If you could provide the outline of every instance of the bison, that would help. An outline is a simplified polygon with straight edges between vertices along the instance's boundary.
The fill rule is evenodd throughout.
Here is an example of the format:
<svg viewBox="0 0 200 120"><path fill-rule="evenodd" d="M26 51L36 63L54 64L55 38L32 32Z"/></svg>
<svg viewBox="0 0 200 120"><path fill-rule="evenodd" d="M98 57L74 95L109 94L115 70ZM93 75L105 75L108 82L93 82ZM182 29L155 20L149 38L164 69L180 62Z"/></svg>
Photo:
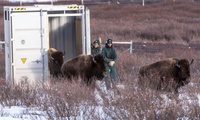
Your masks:
<svg viewBox="0 0 200 120"><path fill-rule="evenodd" d="M61 72L61 67L63 63L64 59L63 61L64 58L63 57L64 55L62 51L59 51L54 48L50 48L48 51L48 63L50 74L51 75L54 77L58 77L58 76L62 75Z"/></svg>
<svg viewBox="0 0 200 120"><path fill-rule="evenodd" d="M88 85L91 84L92 80L92 79L96 79L101 80L105 77L106 73L106 70L103 56L100 54L94 56L90 55L80 55L73 59L67 61L63 63L61 69L63 76L69 79L71 79L75 77L77 78L79 77L83 78L84 82Z"/></svg>
<svg viewBox="0 0 200 120"><path fill-rule="evenodd" d="M193 61L192 59L191 63L186 59L181 59L171 58L167 58L169 59L162 60L146 66L141 67L139 71L139 82L138 80L139 85L144 87L149 86L150 88L154 88L161 91L164 91L178 93L178 89L182 86L183 86L189 83L190 81L190 65Z"/></svg>

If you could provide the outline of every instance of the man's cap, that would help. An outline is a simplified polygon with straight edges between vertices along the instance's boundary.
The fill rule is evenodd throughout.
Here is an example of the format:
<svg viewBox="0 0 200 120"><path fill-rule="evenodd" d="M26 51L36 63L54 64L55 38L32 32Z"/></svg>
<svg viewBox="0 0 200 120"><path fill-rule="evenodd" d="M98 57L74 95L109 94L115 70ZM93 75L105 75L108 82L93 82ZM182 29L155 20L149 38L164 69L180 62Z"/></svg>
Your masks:
<svg viewBox="0 0 200 120"><path fill-rule="evenodd" d="M112 39L107 39L107 43L112 43Z"/></svg>
<svg viewBox="0 0 200 120"><path fill-rule="evenodd" d="M93 43L93 44L97 43L100 44L100 41L99 40L95 40Z"/></svg>

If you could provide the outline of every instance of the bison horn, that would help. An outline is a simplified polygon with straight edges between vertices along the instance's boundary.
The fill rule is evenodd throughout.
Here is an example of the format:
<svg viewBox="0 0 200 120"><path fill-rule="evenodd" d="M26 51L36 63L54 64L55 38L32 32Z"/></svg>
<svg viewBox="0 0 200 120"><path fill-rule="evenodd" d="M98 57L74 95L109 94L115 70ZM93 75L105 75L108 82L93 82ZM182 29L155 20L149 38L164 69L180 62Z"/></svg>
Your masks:
<svg viewBox="0 0 200 120"><path fill-rule="evenodd" d="M51 56L53 55L50 55L51 59L53 60L55 59Z"/></svg>
<svg viewBox="0 0 200 120"><path fill-rule="evenodd" d="M179 68L180 68L180 64L179 66L177 62L175 65L175 66Z"/></svg>
<svg viewBox="0 0 200 120"><path fill-rule="evenodd" d="M180 65L178 64L178 60L176 60L175 66L179 68L180 68Z"/></svg>
<svg viewBox="0 0 200 120"><path fill-rule="evenodd" d="M97 63L95 59L94 60L94 56L93 55L92 61L95 63Z"/></svg>

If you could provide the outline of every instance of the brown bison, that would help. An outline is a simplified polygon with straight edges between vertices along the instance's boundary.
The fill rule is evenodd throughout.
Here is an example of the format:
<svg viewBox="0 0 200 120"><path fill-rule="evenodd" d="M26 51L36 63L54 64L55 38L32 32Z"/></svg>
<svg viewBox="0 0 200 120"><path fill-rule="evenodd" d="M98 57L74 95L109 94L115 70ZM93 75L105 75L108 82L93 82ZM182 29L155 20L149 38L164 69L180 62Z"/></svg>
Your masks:
<svg viewBox="0 0 200 120"><path fill-rule="evenodd" d="M61 68L62 73L64 77L66 77L70 79L74 77L79 77L83 78L87 85L91 84L92 80L92 79L96 79L100 80L104 78L106 74L106 70L103 56L99 54L94 56L90 55L80 55L75 58L68 61L64 62Z"/></svg>
<svg viewBox="0 0 200 120"><path fill-rule="evenodd" d="M62 59L64 59L63 56L64 55L62 51L59 51L54 48L50 48L48 51L48 63L50 74L51 75L54 77L57 77L61 75L61 67L63 63L64 60Z"/></svg>
<svg viewBox="0 0 200 120"><path fill-rule="evenodd" d="M158 90L172 92L178 93L178 89L182 86L183 86L189 83L190 81L190 65L191 63L192 65L193 59L190 64L189 63L188 60L184 59L169 58L169 59L162 60L146 66L141 67L139 71L139 82L138 80L139 85L144 87L149 86L150 88L154 88Z"/></svg>

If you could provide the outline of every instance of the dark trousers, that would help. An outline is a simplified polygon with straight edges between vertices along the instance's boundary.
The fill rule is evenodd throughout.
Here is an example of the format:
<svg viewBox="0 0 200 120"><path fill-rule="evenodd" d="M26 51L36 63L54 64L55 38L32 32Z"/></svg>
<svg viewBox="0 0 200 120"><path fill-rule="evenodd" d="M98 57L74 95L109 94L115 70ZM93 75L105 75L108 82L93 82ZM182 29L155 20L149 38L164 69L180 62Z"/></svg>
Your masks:
<svg viewBox="0 0 200 120"><path fill-rule="evenodd" d="M104 66L106 66L106 70L107 74L106 79L106 85L109 90L111 87L111 83L115 84L117 82L116 77L116 68L115 63L112 67L107 64Z"/></svg>

